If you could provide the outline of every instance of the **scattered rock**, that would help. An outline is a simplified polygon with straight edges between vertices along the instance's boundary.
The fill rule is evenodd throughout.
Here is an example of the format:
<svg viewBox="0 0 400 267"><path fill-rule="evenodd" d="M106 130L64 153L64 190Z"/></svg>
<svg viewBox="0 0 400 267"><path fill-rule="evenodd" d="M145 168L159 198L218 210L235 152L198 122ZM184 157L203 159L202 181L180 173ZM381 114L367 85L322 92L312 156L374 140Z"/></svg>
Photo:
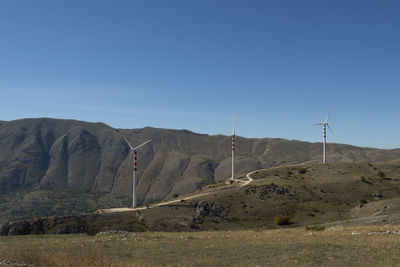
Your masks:
<svg viewBox="0 0 400 267"><path fill-rule="evenodd" d="M371 216L377 216L381 214L384 210L380 210L378 211Z"/></svg>
<svg viewBox="0 0 400 267"><path fill-rule="evenodd" d="M292 197L296 196L296 194L294 193L289 194L289 189L284 187L279 186L274 184L269 184L271 185L250 186L250 185L246 187L245 192L247 194L254 193L252 194L257 194L257 198L263 200L265 195L271 194L272 193L276 195L280 194L281 195L288 195Z"/></svg>
<svg viewBox="0 0 400 267"><path fill-rule="evenodd" d="M388 231L382 231L372 232L368 232L368 235L400 235L400 231L386 230Z"/></svg>
<svg viewBox="0 0 400 267"><path fill-rule="evenodd" d="M109 231L100 232L96 234L97 236L108 235L117 235L132 236L136 236L136 234L135 233L131 233L127 231L117 230L107 230Z"/></svg>
<svg viewBox="0 0 400 267"><path fill-rule="evenodd" d="M0 267L34 267L34 265L25 263L20 261L14 260L0 260Z"/></svg>
<svg viewBox="0 0 400 267"><path fill-rule="evenodd" d="M372 193L372 198L373 196L375 200L379 200L383 199L383 194L381 193L374 193L373 195Z"/></svg>
<svg viewBox="0 0 400 267"><path fill-rule="evenodd" d="M59 228L56 232L56 234L75 234L84 233L84 226L80 224L70 224L72 225L63 226Z"/></svg>

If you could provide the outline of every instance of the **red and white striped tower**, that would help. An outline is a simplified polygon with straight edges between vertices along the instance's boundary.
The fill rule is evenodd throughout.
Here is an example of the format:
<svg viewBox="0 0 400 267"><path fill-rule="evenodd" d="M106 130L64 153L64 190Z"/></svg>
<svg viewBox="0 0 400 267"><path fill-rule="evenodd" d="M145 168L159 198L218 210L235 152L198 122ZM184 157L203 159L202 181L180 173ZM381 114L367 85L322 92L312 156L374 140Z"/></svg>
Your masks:
<svg viewBox="0 0 400 267"><path fill-rule="evenodd" d="M326 133L327 126L331 132L333 132L332 131L329 125L328 120L330 113L330 111L329 111L324 122L316 124L314 124L314 126L321 125L323 126L323 162L325 165L326 161L326 142L327 132Z"/></svg>
<svg viewBox="0 0 400 267"><path fill-rule="evenodd" d="M133 170L134 168L133 175L133 190L132 207L135 208L136 206L136 180L137 164L137 151L134 151Z"/></svg>
<svg viewBox="0 0 400 267"><path fill-rule="evenodd" d="M132 159L132 155L134 156L133 167L133 171L132 196L132 208L135 208L136 206L137 201L136 200L136 182L137 162L137 151L139 148L152 141L151 139L145 142L134 148L129 142L123 134L122 135L122 136L129 147L130 149L129 157L130 155L129 162L129 166L131 163Z"/></svg>
<svg viewBox="0 0 400 267"><path fill-rule="evenodd" d="M232 143L232 175L231 179L234 180L235 178L235 136L236 138L235 133L235 124L234 115L233 117L233 126Z"/></svg>

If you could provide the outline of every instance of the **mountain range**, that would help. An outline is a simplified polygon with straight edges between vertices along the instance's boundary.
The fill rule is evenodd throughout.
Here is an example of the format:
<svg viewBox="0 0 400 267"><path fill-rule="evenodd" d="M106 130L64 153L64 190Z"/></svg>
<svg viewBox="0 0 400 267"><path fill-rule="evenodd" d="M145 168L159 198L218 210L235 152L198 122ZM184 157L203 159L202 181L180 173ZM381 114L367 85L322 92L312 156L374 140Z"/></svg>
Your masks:
<svg viewBox="0 0 400 267"><path fill-rule="evenodd" d="M0 121L0 196L14 192L56 191L75 192L89 194L113 194L127 197L131 195L132 181L132 168L129 164L129 147L124 141L121 134L125 135L133 147L151 138L152 142L138 150L138 203L158 201L191 192L201 187L230 177L231 171L231 136L198 134L185 130L160 129L147 127L140 129L115 129L103 123L92 123L80 121L43 118L8 121ZM321 160L322 144L276 138L248 138L238 137L236 142L237 150L236 166L238 175L258 169L309 162L317 162ZM385 149L365 148L341 144L329 143L327 147L328 161L333 162L387 162L400 158L400 149Z"/></svg>

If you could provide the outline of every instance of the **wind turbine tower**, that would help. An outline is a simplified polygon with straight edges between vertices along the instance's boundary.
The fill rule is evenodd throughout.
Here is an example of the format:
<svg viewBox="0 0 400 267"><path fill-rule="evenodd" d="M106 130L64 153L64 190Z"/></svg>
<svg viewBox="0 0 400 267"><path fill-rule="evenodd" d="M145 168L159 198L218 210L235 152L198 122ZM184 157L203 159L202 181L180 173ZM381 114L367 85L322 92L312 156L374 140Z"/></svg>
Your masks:
<svg viewBox="0 0 400 267"><path fill-rule="evenodd" d="M133 157L133 176L132 195L132 208L136 208L137 202L136 190L136 186L137 166L137 149L138 149L153 140L151 140L151 139L133 148L124 135L122 135L124 139L128 145L130 149L130 154L129 165L131 164L132 160L132 155Z"/></svg>
<svg viewBox="0 0 400 267"><path fill-rule="evenodd" d="M323 127L323 163L326 163L326 131L327 126L331 132L333 132L332 131L328 123L328 119L330 114L330 111L329 111L324 122L316 124L313 126L322 125Z"/></svg>
<svg viewBox="0 0 400 267"><path fill-rule="evenodd" d="M235 130L235 123L234 114L233 116L233 126L232 143L232 178L230 179L234 180L235 178L235 137L236 139Z"/></svg>

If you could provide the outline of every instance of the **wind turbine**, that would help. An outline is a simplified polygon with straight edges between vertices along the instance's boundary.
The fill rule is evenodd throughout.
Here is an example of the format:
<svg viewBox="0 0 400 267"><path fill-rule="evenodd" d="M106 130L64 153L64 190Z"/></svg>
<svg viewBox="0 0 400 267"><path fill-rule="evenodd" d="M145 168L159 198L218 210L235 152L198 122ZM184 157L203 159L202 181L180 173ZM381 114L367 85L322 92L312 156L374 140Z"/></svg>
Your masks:
<svg viewBox="0 0 400 267"><path fill-rule="evenodd" d="M316 124L314 124L314 126L321 125L323 126L323 163L326 163L326 128L327 126L332 133L333 133L328 123L328 119L330 114L330 111L329 111L324 122Z"/></svg>
<svg viewBox="0 0 400 267"><path fill-rule="evenodd" d="M136 182L137 162L137 149L138 149L153 140L151 139L133 148L125 136L121 133L121 134L128 145L130 149L130 153L129 164L130 165L132 161L132 154L133 156L133 163L134 161L133 168L133 178L132 197L132 208L135 208L137 203L136 198Z"/></svg>
<svg viewBox="0 0 400 267"><path fill-rule="evenodd" d="M231 178L234 182L235 176L235 140L236 136L235 131L235 124L234 113L233 115L233 126L232 143L232 176Z"/></svg>

